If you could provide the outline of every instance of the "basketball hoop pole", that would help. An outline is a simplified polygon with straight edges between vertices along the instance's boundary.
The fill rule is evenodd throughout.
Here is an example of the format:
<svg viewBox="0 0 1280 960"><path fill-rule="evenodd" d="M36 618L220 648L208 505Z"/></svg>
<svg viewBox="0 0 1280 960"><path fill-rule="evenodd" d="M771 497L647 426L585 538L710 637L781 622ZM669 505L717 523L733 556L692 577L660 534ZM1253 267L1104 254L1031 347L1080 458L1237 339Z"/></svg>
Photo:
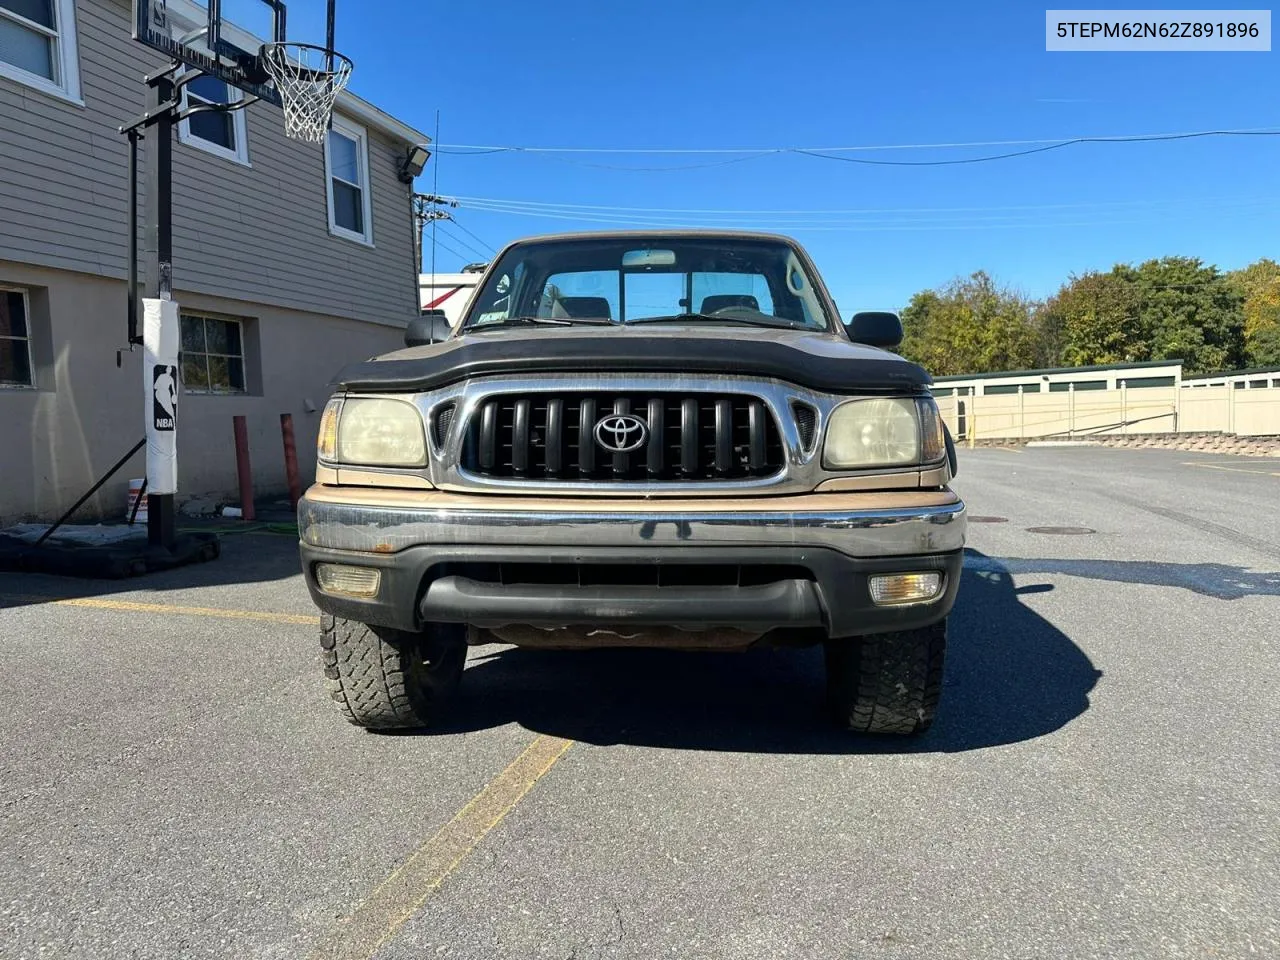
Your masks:
<svg viewBox="0 0 1280 960"><path fill-rule="evenodd" d="M333 105L354 67L350 59L333 51L336 0L327 0L326 47L287 41L285 0L263 0L273 13L272 40L255 50L243 49L222 36L221 0L208 0L208 24L180 37L174 35L166 0L134 0L133 38L170 58L170 65L145 77L149 89L146 113L118 129L129 137L130 183L136 187L137 139L146 139L146 191L145 272L148 297L139 302L136 293L136 189L130 193L129 341L142 343L147 440L148 540L152 552L172 554L180 550L174 514L177 479L176 431L180 381L180 312L173 298L172 158L174 125L200 112L237 112L262 99L282 107L287 137L323 143L330 126ZM218 104L202 102L183 108L183 87L201 76L211 76L247 94L234 102ZM202 35L208 47L202 51L191 45ZM141 314L142 336L136 329Z"/></svg>
<svg viewBox="0 0 1280 960"><path fill-rule="evenodd" d="M180 390L177 363L180 337L178 305L173 302L172 252L172 149L174 124L189 115L210 110L242 108L257 99L252 97L232 105L199 105L183 110L181 89L201 73L193 70L178 78L181 63L176 60L169 66L145 77L149 90L145 114L119 129L131 139L131 160L140 131L146 130L146 204L147 218L144 246L146 287L150 296L142 301L140 312L132 285L130 291L131 342L142 342L144 401L147 428L148 542L151 549L173 553L177 540L175 498L177 479L176 446L177 401ZM134 276L136 266L132 244L129 276ZM137 337L136 320L141 311L143 334ZM137 224L131 219L130 235L136 238ZM133 203L130 212L136 217Z"/></svg>
<svg viewBox="0 0 1280 960"><path fill-rule="evenodd" d="M173 120L180 103L173 79L174 70L158 75L150 86L148 97L148 112L157 111L155 130L147 140L147 226L146 230L147 284L150 295L162 301L172 301L172 154ZM160 493L148 493L148 541L151 548L173 549L176 537L175 493L167 490ZM151 412L153 398L149 389L144 400L144 410ZM170 433L170 442L176 446L176 425ZM144 389L150 378L144 375Z"/></svg>

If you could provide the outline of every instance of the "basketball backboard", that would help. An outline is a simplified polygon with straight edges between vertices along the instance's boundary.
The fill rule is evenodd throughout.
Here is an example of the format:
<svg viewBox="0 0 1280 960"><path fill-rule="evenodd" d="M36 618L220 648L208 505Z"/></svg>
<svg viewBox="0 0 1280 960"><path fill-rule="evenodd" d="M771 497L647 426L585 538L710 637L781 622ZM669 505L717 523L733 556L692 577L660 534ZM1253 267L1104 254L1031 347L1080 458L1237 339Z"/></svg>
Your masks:
<svg viewBox="0 0 1280 960"><path fill-rule="evenodd" d="M209 0L203 4L190 0L134 0L134 39L152 48L263 100L279 106L282 99L261 64L258 47L263 43L286 41L286 6L283 0L257 0L259 12L266 15L250 17L245 29L224 18L223 0Z"/></svg>

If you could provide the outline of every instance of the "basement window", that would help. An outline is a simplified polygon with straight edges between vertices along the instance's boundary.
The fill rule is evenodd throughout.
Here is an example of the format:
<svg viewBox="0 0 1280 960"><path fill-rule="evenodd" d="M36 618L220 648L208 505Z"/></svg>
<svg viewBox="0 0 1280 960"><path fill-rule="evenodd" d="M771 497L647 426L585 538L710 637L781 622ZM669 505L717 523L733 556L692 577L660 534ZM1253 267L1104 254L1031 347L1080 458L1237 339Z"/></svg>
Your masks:
<svg viewBox="0 0 1280 960"><path fill-rule="evenodd" d="M181 317L181 357L182 383L187 393L228 394L241 394L246 392L243 323L239 320L184 313Z"/></svg>
<svg viewBox="0 0 1280 960"><path fill-rule="evenodd" d="M32 367L29 316L29 301L26 291L14 289L0 288L0 387L34 387Z"/></svg>

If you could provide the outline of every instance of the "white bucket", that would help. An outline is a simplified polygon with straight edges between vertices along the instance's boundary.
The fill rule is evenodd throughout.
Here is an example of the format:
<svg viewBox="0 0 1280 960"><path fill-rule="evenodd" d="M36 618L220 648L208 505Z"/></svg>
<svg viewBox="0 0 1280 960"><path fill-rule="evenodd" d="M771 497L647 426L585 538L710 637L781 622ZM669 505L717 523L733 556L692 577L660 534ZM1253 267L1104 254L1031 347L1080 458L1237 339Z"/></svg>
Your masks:
<svg viewBox="0 0 1280 960"><path fill-rule="evenodd" d="M144 483L144 479L131 479L129 483L126 513L126 522L133 511L134 505L139 497ZM148 520L147 501L144 496L138 507L135 522L144 523Z"/></svg>

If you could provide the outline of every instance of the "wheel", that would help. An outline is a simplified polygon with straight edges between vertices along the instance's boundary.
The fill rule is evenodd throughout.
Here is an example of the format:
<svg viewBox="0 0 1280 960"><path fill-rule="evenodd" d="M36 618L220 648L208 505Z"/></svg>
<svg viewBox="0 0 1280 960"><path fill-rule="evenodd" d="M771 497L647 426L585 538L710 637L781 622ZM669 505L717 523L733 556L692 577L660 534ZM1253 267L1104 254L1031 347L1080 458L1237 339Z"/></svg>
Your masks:
<svg viewBox="0 0 1280 960"><path fill-rule="evenodd" d="M836 722L854 732L909 735L923 733L932 723L940 698L946 638L946 624L944 620L916 630L871 635L865 637L827 640L825 646L828 704Z"/></svg>
<svg viewBox="0 0 1280 960"><path fill-rule="evenodd" d="M331 695L349 722L366 728L385 729L427 726L438 721L461 678L467 651L464 626L433 624L423 633L409 633L325 615L321 619L322 660Z"/></svg>

